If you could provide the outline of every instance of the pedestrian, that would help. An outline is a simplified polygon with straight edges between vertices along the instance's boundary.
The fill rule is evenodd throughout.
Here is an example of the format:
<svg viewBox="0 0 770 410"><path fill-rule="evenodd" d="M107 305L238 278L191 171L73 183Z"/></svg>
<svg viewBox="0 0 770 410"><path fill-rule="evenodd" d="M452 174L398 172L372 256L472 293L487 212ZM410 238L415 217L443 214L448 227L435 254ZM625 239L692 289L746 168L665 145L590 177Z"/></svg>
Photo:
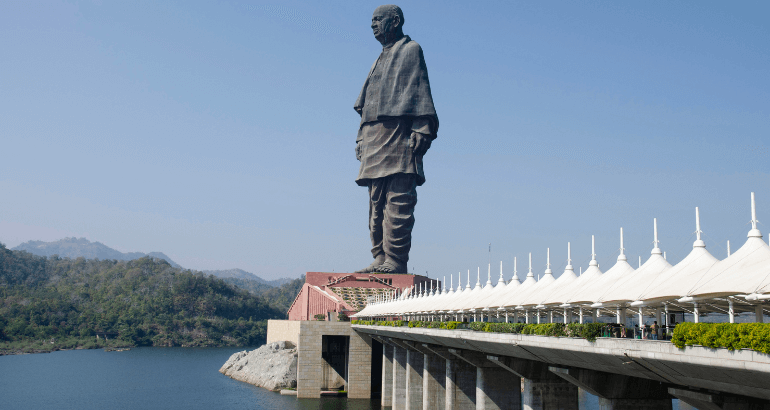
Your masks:
<svg viewBox="0 0 770 410"><path fill-rule="evenodd" d="M659 327L657 321L654 321L652 325L651 324L652 340L658 340L658 335Z"/></svg>

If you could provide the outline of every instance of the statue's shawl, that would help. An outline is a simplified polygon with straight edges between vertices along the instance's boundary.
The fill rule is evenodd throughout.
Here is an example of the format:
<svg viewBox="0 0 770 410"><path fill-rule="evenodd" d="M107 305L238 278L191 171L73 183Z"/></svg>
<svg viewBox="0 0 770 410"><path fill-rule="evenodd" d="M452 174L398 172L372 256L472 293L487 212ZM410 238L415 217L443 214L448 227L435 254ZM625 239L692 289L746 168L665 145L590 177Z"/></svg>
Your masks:
<svg viewBox="0 0 770 410"><path fill-rule="evenodd" d="M380 61L381 55L371 68L354 108L358 113L362 114L369 79L377 64L383 64L384 79L380 82L379 105L377 118L411 116L411 117L428 116L432 118L435 126L433 133L435 134L438 128L438 119L434 106L428 78L428 74L422 50L419 44L405 36L394 44L389 54L390 58L386 58Z"/></svg>

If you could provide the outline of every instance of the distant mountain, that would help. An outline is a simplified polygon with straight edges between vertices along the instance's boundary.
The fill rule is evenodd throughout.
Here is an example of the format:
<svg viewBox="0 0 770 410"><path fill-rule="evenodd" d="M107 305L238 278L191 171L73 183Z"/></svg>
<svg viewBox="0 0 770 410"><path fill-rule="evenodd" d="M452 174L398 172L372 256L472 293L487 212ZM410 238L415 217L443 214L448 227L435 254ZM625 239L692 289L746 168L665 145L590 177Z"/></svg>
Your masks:
<svg viewBox="0 0 770 410"><path fill-rule="evenodd" d="M99 242L91 242L84 238L73 238L65 238L55 242L29 241L21 244L12 250L26 251L35 255L49 257L47 256L58 255L61 257L95 259L106 260L110 259L128 261L138 259L147 256L167 261L174 268L182 268L166 255L161 252L151 252L147 254L139 252L122 253Z"/></svg>
<svg viewBox="0 0 770 410"><path fill-rule="evenodd" d="M249 281L255 281L260 284L272 287L278 287L295 279L287 278L282 278L268 281L252 273L236 268L235 269L219 270L205 270L201 272L215 276L222 279L231 278L239 279Z"/></svg>

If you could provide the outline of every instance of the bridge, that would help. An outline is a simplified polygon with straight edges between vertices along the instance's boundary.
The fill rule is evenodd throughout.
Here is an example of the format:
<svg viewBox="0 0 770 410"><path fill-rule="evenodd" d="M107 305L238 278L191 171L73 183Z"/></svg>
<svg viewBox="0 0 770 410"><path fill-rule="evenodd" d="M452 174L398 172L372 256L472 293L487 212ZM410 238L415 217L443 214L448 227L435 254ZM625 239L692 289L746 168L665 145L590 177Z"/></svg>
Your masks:
<svg viewBox="0 0 770 410"><path fill-rule="evenodd" d="M624 254L622 227L617 263L604 272L599 268L593 248L588 270L577 276L571 263L570 244L566 269L557 279L552 273L549 249L545 272L535 280L530 253L529 270L524 281L519 280L514 261L514 276L506 282L501 267L499 280L493 284L490 265L483 286L479 268L475 287L471 287L470 271L464 289L459 281L455 291L453 279L430 286L420 284L373 297L355 317L374 322L357 322L353 325L335 324L335 336L326 336L323 325L313 324L299 340L298 397L318 397L318 382L304 368L325 369L321 356L324 337L348 337L350 350L342 378L350 398L367 398L379 394L383 406L397 409L578 409L578 388L598 396L601 409L671 409L673 397L698 409L770 409L770 355L752 349L709 348L697 345L678 348L665 339L677 322L765 322L765 300L770 299L770 249L757 226L755 196L751 193L751 226L745 243L733 253L720 260L709 253L701 236L699 209L695 210L695 240L687 257L671 266L659 245L657 220L653 220L653 248L647 261L633 268ZM645 338L601 337L594 339L469 330L480 325L511 322L531 325L549 323L573 324L614 323L623 335L634 329ZM756 349L770 342L770 330L764 326L751 336L761 343L748 346ZM401 321L420 321L429 327L404 327ZM374 325L386 322L395 326Z"/></svg>
<svg viewBox="0 0 770 410"><path fill-rule="evenodd" d="M700 409L751 409L770 408L770 356L747 349L732 351L694 346L681 350L666 341L617 338L599 338L594 342L576 338L481 332L473 331L381 326L352 325L354 331L374 344L382 344L381 404L399 409L578 409L578 387L598 396L602 409L671 409L673 397Z"/></svg>

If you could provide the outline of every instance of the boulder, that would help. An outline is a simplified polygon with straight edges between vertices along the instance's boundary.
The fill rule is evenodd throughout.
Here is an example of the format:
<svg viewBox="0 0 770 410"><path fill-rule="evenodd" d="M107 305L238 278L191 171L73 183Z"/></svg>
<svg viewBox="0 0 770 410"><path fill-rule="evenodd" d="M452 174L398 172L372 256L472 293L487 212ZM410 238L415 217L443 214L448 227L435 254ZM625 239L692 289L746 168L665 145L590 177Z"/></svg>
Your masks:
<svg viewBox="0 0 770 410"><path fill-rule="evenodd" d="M255 350L234 353L220 369L220 372L234 379L252 384L273 391L278 391L284 388L296 388L297 382L297 349L291 342L283 341L264 345Z"/></svg>

